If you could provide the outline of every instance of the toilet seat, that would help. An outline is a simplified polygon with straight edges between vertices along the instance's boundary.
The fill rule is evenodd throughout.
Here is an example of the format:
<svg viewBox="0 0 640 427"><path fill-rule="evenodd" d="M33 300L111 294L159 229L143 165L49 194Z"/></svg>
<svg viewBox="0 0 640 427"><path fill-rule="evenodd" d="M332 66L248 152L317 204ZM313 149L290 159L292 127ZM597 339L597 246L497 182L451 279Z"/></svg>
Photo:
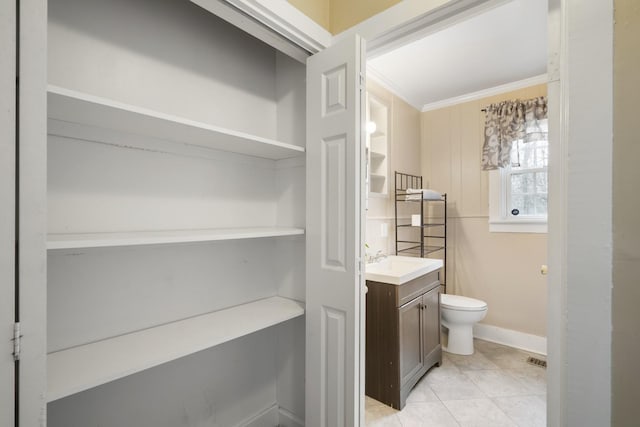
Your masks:
<svg viewBox="0 0 640 427"><path fill-rule="evenodd" d="M467 297L457 295L447 294L441 294L441 307L452 310L463 311L482 311L487 309L487 303L483 301Z"/></svg>

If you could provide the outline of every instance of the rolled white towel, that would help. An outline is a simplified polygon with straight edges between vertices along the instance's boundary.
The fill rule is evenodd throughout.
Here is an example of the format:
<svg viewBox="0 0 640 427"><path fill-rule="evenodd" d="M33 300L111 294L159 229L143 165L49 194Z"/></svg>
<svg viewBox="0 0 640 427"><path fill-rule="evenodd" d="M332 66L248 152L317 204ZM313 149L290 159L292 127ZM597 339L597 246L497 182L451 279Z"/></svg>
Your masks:
<svg viewBox="0 0 640 427"><path fill-rule="evenodd" d="M428 189L414 189L410 188L406 190L407 197L406 195L406 200L420 200L420 195L422 195L422 199L429 200L440 200L442 197L441 193L434 190Z"/></svg>

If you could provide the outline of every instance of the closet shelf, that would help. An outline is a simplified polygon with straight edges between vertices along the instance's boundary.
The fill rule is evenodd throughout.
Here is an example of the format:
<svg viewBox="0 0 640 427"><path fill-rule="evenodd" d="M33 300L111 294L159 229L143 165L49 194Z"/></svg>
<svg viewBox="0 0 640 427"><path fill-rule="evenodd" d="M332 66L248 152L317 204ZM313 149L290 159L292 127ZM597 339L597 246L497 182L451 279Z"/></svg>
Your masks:
<svg viewBox="0 0 640 427"><path fill-rule="evenodd" d="M385 180L387 176L379 174L375 174L371 173L370 176L372 180Z"/></svg>
<svg viewBox="0 0 640 427"><path fill-rule="evenodd" d="M245 133L154 111L75 91L50 85L48 89L48 118L59 121L91 126L184 144L188 144L212 149L277 160L304 155L304 148L290 144Z"/></svg>
<svg viewBox="0 0 640 427"><path fill-rule="evenodd" d="M301 235L306 231L302 228L282 227L250 227L246 228L231 228L209 229L154 231L101 233L66 234L48 234L47 249L51 250L60 249L70 249L150 245L207 242L223 240L233 240L270 237Z"/></svg>
<svg viewBox="0 0 640 427"><path fill-rule="evenodd" d="M286 321L304 314L304 307L302 303L289 299L275 296L207 314L92 343L48 354L47 359L47 378L48 382L47 401L50 402L197 352Z"/></svg>
<svg viewBox="0 0 640 427"><path fill-rule="evenodd" d="M372 150L370 153L371 157L371 159L376 160L382 160L386 158L386 155L382 153L375 151Z"/></svg>

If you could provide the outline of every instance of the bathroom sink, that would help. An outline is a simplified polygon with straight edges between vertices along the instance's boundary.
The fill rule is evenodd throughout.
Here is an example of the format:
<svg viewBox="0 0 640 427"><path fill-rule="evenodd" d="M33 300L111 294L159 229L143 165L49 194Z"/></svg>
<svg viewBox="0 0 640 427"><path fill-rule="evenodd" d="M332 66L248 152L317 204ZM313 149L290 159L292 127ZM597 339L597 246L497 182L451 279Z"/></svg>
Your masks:
<svg viewBox="0 0 640 427"><path fill-rule="evenodd" d="M400 256L390 256L378 262L366 264L365 271L365 276L366 280L374 281L397 285L401 285L409 281L443 267L443 260Z"/></svg>

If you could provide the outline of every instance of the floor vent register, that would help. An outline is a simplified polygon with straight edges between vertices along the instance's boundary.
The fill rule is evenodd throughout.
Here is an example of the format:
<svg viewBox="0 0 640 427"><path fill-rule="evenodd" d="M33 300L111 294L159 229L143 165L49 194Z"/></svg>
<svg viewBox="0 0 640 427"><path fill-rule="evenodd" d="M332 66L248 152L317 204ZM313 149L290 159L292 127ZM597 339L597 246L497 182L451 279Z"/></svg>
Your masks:
<svg viewBox="0 0 640 427"><path fill-rule="evenodd" d="M537 366L544 368L548 367L547 366L547 362L544 360L533 357L528 357L526 362L532 365Z"/></svg>

